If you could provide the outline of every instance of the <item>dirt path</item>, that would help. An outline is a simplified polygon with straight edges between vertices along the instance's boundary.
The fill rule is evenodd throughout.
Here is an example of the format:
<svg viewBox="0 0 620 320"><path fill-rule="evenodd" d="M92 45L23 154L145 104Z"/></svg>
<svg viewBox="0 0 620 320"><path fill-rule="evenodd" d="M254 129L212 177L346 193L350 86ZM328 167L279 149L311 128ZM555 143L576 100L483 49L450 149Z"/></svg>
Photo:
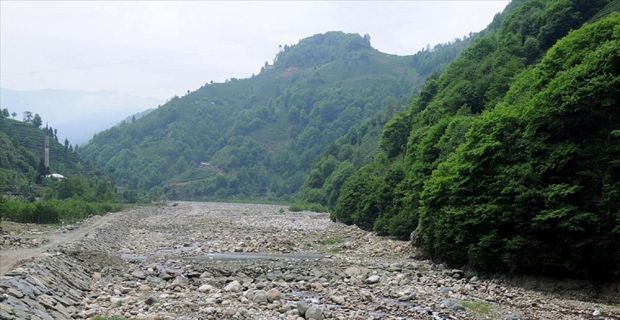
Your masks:
<svg viewBox="0 0 620 320"><path fill-rule="evenodd" d="M92 218L86 223L82 224L76 229L66 232L51 232L34 236L26 236L30 238L44 239L48 241L41 246L33 248L27 248L7 250L0 250L0 276L3 276L21 262L35 257L63 243L77 240L87 235L94 230L100 227L106 223L117 217L119 213L113 213L103 216L97 216Z"/></svg>

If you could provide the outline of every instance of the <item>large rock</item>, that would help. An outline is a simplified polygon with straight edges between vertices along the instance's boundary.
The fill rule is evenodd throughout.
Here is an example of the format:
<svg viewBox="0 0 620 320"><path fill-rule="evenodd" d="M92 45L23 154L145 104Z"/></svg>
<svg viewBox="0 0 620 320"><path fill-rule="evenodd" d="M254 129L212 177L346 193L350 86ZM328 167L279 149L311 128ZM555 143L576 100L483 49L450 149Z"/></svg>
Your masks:
<svg viewBox="0 0 620 320"><path fill-rule="evenodd" d="M310 320L320 320L324 319L324 317L321 309L316 306L311 306L306 310L305 315L305 319Z"/></svg>
<svg viewBox="0 0 620 320"><path fill-rule="evenodd" d="M146 279L146 274L143 272L139 270L135 270L137 271L134 271L130 274L134 277L142 280Z"/></svg>
<svg viewBox="0 0 620 320"><path fill-rule="evenodd" d="M229 283L224 287L224 291L231 292L238 292L242 290L242 288L241 284L236 280Z"/></svg>
<svg viewBox="0 0 620 320"><path fill-rule="evenodd" d="M380 281L380 277L377 275L372 275L366 279L366 283L371 284L375 284L379 282Z"/></svg>
<svg viewBox="0 0 620 320"><path fill-rule="evenodd" d="M206 293L211 292L215 290L215 288L209 284L202 284L198 289L199 292Z"/></svg>
<svg viewBox="0 0 620 320"><path fill-rule="evenodd" d="M269 302L267 294L264 290L257 290L256 292L255 290L252 300L253 302L259 304L265 304Z"/></svg>
<svg viewBox="0 0 620 320"><path fill-rule="evenodd" d="M296 307L299 313L299 315L304 316L305 316L305 312L308 310L309 306L306 302L302 300L297 302Z"/></svg>
<svg viewBox="0 0 620 320"><path fill-rule="evenodd" d="M333 295L329 298L335 303L341 305L345 304L345 298L342 296Z"/></svg>
<svg viewBox="0 0 620 320"><path fill-rule="evenodd" d="M275 288L272 288L266 292L266 295L269 302L273 302L274 301L279 300L283 297L282 296L279 290Z"/></svg>

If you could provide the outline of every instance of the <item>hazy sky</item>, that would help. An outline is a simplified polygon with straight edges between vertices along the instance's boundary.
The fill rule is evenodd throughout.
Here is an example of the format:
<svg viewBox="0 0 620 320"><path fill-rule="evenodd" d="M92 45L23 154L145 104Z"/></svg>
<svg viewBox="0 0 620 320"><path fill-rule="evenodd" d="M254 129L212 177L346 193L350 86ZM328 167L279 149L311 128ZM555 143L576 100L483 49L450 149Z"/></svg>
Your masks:
<svg viewBox="0 0 620 320"><path fill-rule="evenodd" d="M89 2L68 1L64 2L22 2L1 0L0 5L0 87L27 90L47 88L94 91L107 90L121 93L165 99L194 89L211 80L219 82L231 77L242 78L258 72L265 61L272 61L280 45L296 43L299 39L318 33L335 30L371 35L371 44L380 51L401 55L412 54L428 44L433 45L482 30L509 1L479 1L337 2L110 2L103 1Z"/></svg>

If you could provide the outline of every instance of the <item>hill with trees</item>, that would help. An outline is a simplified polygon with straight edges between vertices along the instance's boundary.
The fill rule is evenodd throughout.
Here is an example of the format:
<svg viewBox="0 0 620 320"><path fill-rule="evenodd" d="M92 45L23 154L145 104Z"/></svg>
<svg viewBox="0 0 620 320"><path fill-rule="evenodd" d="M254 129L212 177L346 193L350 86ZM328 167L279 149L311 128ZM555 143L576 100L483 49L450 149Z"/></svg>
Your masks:
<svg viewBox="0 0 620 320"><path fill-rule="evenodd" d="M479 270L609 279L620 276L620 211L619 202L620 114L618 109L620 46L620 14L609 9L617 5L617 1L527 1L514 1L490 25L440 76L429 79L411 106L389 120L383 130L380 143L381 151L371 162L348 174L332 212L333 219L404 239L410 238L431 258L457 266L468 265Z"/></svg>
<svg viewBox="0 0 620 320"><path fill-rule="evenodd" d="M187 199L257 198L282 199L290 198L299 190L311 165L329 144L344 135L353 127L385 112L385 119L402 108L428 76L440 70L457 56L470 42L469 37L423 51L415 55L402 57L382 53L371 47L369 37L339 32L329 32L307 38L292 46L284 46L272 64L266 63L259 74L247 79L231 79L224 83L210 83L182 97L176 97L133 123L126 123L97 134L80 152L86 159L94 161L109 171L119 185L129 189L148 190L153 194L165 194L168 198Z"/></svg>
<svg viewBox="0 0 620 320"><path fill-rule="evenodd" d="M5 108L0 113L0 220L10 220L20 222L45 223L71 222L93 214L99 214L122 209L117 203L117 194L110 178L104 175L93 166L81 160L74 147L65 139L64 144L58 141L57 130L50 127L41 128L42 120L41 115L24 112L24 121L11 119L11 113ZM44 165L44 147L46 134L49 138L49 168ZM49 173L60 174L62 178L51 178ZM17 113L13 112L13 118Z"/></svg>

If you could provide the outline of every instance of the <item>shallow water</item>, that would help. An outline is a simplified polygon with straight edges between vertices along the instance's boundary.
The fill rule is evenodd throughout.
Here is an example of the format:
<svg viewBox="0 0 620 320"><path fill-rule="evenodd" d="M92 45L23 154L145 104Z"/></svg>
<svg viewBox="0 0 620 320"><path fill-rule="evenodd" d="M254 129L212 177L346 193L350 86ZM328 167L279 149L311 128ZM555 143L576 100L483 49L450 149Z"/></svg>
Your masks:
<svg viewBox="0 0 620 320"><path fill-rule="evenodd" d="M288 254L257 253L209 253L209 254L198 256L190 257L186 258L191 260L206 261L234 261L257 260L317 260L323 258L323 255L310 253Z"/></svg>

